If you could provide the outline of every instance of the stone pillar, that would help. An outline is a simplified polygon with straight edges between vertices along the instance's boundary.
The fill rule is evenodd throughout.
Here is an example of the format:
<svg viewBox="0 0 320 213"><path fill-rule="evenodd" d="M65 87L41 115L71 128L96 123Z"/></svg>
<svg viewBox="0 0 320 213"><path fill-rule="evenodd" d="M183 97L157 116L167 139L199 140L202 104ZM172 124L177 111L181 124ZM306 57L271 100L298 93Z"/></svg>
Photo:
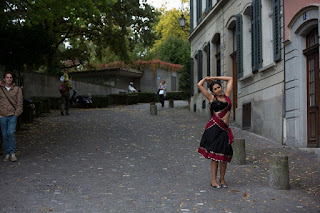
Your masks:
<svg viewBox="0 0 320 213"><path fill-rule="evenodd" d="M269 187L276 189L286 190L290 189L289 178L288 156L284 155L272 155L270 156L269 175Z"/></svg>
<svg viewBox="0 0 320 213"><path fill-rule="evenodd" d="M169 101L169 108L174 108L174 101L175 100L171 99Z"/></svg>
<svg viewBox="0 0 320 213"><path fill-rule="evenodd" d="M238 165L245 165L246 163L246 158L245 143L245 139L239 138L235 138L232 144L233 152L232 163L234 163Z"/></svg>
<svg viewBox="0 0 320 213"><path fill-rule="evenodd" d="M150 102L150 112L151 110L151 106L156 104L154 103L156 102Z"/></svg>
<svg viewBox="0 0 320 213"><path fill-rule="evenodd" d="M151 108L151 115L157 115L157 105L152 105L150 106Z"/></svg>

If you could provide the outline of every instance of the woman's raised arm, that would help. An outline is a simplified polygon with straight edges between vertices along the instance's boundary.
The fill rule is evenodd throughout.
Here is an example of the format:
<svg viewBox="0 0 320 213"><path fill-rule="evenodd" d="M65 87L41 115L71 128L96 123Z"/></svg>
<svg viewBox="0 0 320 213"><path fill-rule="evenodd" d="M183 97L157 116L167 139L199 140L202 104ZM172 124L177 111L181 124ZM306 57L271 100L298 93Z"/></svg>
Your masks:
<svg viewBox="0 0 320 213"><path fill-rule="evenodd" d="M227 85L225 91L225 93L229 98L233 89L233 78L228 76L216 76L214 77L206 77L208 78L207 81L208 81L221 80L227 81Z"/></svg>
<svg viewBox="0 0 320 213"><path fill-rule="evenodd" d="M203 87L203 83L207 81L208 81L208 77L207 77L203 78L203 79L199 81L197 85L199 89L202 93L209 101L210 102L212 102L214 100L214 96L210 93L209 93L207 89Z"/></svg>

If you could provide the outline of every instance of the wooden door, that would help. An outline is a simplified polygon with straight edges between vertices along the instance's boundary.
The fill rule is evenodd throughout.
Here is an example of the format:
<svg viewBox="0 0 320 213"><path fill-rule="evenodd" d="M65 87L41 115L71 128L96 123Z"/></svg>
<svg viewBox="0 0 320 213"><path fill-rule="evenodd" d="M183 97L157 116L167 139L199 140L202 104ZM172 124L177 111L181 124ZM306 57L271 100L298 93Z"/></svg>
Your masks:
<svg viewBox="0 0 320 213"><path fill-rule="evenodd" d="M319 82L319 52L312 54L307 57L307 70L308 96L307 94L308 99L307 108L308 106L307 112L308 110L308 147L320 147L319 144L320 146L319 139L320 141L319 133L320 133L319 129L320 125L319 112L320 101Z"/></svg>
<svg viewBox="0 0 320 213"><path fill-rule="evenodd" d="M307 147L320 147L320 116L319 118L320 94L319 59L319 51L318 32L316 28L315 30L311 31L307 37L306 42L306 48L303 52L307 59L307 68L306 72L307 78L307 138Z"/></svg>

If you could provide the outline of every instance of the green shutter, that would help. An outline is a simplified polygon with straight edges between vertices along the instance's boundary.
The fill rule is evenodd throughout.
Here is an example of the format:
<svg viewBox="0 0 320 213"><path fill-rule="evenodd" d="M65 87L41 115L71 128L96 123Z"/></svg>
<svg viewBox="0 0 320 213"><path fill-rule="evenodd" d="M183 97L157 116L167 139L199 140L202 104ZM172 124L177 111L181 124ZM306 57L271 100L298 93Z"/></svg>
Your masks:
<svg viewBox="0 0 320 213"><path fill-rule="evenodd" d="M194 25L194 15L193 17L194 13L194 9L193 2L195 0L190 0L190 33L193 29L194 27L193 23Z"/></svg>
<svg viewBox="0 0 320 213"><path fill-rule="evenodd" d="M255 12L256 18L255 25L256 34L255 32L256 38L256 45L257 67L255 68L260 69L262 66L263 61L262 54L262 19L261 0L255 0L256 2Z"/></svg>
<svg viewBox="0 0 320 213"><path fill-rule="evenodd" d="M202 73L203 61L202 50L198 50L198 55L197 59L198 65L198 82L203 78L202 75L203 77ZM200 93L200 90L198 90L198 93Z"/></svg>
<svg viewBox="0 0 320 213"><path fill-rule="evenodd" d="M254 0L252 1L251 12L251 24L252 54L252 72L256 71L262 67L263 60L262 49L262 19L261 0Z"/></svg>
<svg viewBox="0 0 320 213"><path fill-rule="evenodd" d="M206 0L206 11L207 13L211 10L212 6L212 0Z"/></svg>
<svg viewBox="0 0 320 213"><path fill-rule="evenodd" d="M276 62L280 60L281 58L281 32L280 7L280 0L273 0L273 36L274 54L274 61Z"/></svg>
<svg viewBox="0 0 320 213"><path fill-rule="evenodd" d="M250 9L251 19L251 59L252 69L253 73L255 71L257 66L256 61L256 55L255 51L256 49L255 44L256 46L255 37L256 39L255 32L255 25L254 4L255 1L253 1Z"/></svg>
<svg viewBox="0 0 320 213"><path fill-rule="evenodd" d="M210 76L211 75L210 70L210 41L208 42L207 51L207 76Z"/></svg>
<svg viewBox="0 0 320 213"><path fill-rule="evenodd" d="M192 57L190 60L190 95L193 96L194 94L194 60Z"/></svg>
<svg viewBox="0 0 320 213"><path fill-rule="evenodd" d="M202 13L202 0L197 0L197 23L198 25L201 21Z"/></svg>
<svg viewBox="0 0 320 213"><path fill-rule="evenodd" d="M243 75L243 27L242 16L241 14L237 14L236 17L236 43L237 47L236 56L236 64L237 74L237 78L241 78Z"/></svg>

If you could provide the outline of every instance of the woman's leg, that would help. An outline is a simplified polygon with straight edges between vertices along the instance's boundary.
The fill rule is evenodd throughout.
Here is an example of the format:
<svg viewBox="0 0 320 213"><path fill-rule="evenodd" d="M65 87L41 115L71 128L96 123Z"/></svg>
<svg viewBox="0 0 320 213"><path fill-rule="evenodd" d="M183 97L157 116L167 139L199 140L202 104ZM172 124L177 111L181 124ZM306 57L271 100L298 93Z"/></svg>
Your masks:
<svg viewBox="0 0 320 213"><path fill-rule="evenodd" d="M211 160L211 164L212 180L212 186L216 186L220 184L217 183L217 181L216 177L217 178L218 162L214 160Z"/></svg>
<svg viewBox="0 0 320 213"><path fill-rule="evenodd" d="M220 162L220 178L221 184L225 185L226 183L225 184L225 179L224 179L227 167L227 162Z"/></svg>

